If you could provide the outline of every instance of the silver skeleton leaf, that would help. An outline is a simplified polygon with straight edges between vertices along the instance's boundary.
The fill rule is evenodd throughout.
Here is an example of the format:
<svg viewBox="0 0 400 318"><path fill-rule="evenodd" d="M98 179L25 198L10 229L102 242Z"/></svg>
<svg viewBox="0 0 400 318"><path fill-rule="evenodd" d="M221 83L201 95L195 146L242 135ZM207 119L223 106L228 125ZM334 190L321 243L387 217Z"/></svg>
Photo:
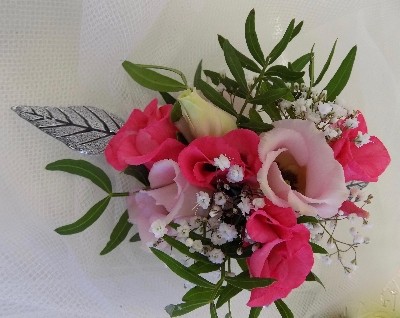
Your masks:
<svg viewBox="0 0 400 318"><path fill-rule="evenodd" d="M118 117L101 109L90 106L47 107L35 106L14 106L12 108L18 115L44 132L62 142L72 149L88 155L95 155L103 153L109 141L123 125L124 121Z"/></svg>

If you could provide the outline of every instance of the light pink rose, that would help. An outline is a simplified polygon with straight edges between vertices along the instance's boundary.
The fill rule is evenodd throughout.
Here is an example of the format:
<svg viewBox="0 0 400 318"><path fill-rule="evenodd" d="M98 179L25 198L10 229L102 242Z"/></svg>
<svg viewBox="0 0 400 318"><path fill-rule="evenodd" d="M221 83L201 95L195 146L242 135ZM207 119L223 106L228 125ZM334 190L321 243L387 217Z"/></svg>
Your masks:
<svg viewBox="0 0 400 318"><path fill-rule="evenodd" d="M156 242L156 237L151 231L151 224L157 220L161 220L166 224L183 217L188 217L204 214L204 210L199 207L194 208L196 205L196 195L201 189L193 186L188 183L181 173L178 165L174 160L167 159L155 162L149 173L150 190L142 190L128 197L128 206L129 220L133 223L137 225L141 241L146 244Z"/></svg>
<svg viewBox="0 0 400 318"><path fill-rule="evenodd" d="M299 119L288 119L274 122L274 129L261 135L259 147L259 154L262 166L258 173L257 178L261 189L265 195L274 204L281 207L290 207L301 214L314 216L329 217L335 215L342 204L347 199L348 193L345 184L343 168L335 158L332 150L326 142L323 133L317 130L313 122Z"/></svg>
<svg viewBox="0 0 400 318"><path fill-rule="evenodd" d="M252 277L266 278L273 278L277 281L266 287L252 289L250 299L247 305L251 307L267 306L276 300L286 297L293 289L298 287L305 281L306 277L310 272L314 262L312 249L309 243L310 233L303 225L297 223L296 215L291 208L282 208L272 205L269 201L262 210L257 210L252 214L247 222L246 227L248 233L251 239L262 244L260 248L254 252L248 260L248 265L250 273Z"/></svg>

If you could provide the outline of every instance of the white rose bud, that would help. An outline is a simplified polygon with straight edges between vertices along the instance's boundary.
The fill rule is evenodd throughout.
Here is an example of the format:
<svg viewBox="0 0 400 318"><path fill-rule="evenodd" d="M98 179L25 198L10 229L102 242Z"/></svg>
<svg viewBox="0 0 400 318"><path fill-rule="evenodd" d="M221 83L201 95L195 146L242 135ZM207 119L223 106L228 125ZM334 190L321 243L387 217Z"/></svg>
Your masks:
<svg viewBox="0 0 400 318"><path fill-rule="evenodd" d="M179 104L180 102L183 118L188 125L192 136L195 138L206 136L221 136L237 128L235 117L206 101L197 94L196 89L192 91L188 90L184 91L178 98Z"/></svg>

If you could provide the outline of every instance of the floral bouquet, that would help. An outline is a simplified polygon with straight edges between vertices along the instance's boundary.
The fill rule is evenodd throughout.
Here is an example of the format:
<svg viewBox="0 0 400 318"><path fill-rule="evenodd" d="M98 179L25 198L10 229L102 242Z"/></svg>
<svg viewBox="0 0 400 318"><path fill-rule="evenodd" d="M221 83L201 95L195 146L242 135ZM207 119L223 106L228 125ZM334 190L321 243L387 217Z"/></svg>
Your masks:
<svg viewBox="0 0 400 318"><path fill-rule="evenodd" d="M108 163L117 170L135 178L142 184L141 190L118 193L113 192L110 179L101 169L84 160L61 160L49 164L45 169L69 172L87 178L106 192L107 196L95 204L83 217L71 224L57 228L56 232L63 235L81 232L94 223L102 214L113 197L127 197L127 210L122 214L101 254L109 253L127 237L134 223L139 231L129 241L140 241L171 270L188 282L190 288L179 304L164 308L171 317L181 316L203 306L209 306L211 318L218 317L217 309L227 304L226 318L233 317L230 307L231 299L243 290L250 290L249 318L258 318L263 307L274 303L282 317L294 317L283 299L306 281L322 282L311 270L317 253L327 262L337 260L348 274L357 266L357 248L370 240L351 226L352 241L337 239L335 230L346 220L358 218L366 225L369 214L364 208L373 198L363 190L371 182L376 182L390 162L389 154L380 140L368 133L366 122L361 112L353 109L338 97L348 82L356 54L356 46L351 49L327 84L319 88L330 65L336 46L335 42L323 68L317 74L314 65L314 49L286 65L275 64L290 42L300 33L303 22L297 24L292 19L282 38L267 54L260 47L255 28L255 13L252 9L245 23L245 38L251 58L240 52L224 37L217 36L230 73L204 70L200 61L191 86L180 70L164 66L136 64L126 61L122 65L132 79L146 88L159 92L167 105L160 106L155 98L144 110L134 109L125 123L116 116L94 107L79 106L57 107L16 106L13 110L43 131L84 154L104 154ZM173 72L179 79L169 77Z"/></svg>

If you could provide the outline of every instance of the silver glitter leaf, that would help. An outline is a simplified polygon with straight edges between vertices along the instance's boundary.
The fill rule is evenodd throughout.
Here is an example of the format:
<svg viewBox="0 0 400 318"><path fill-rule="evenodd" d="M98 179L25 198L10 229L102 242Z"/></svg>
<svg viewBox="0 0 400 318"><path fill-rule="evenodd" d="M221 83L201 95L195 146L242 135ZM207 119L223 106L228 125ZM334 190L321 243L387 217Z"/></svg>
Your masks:
<svg viewBox="0 0 400 318"><path fill-rule="evenodd" d="M65 144L70 148L78 151L84 154L95 155L103 153L110 139L116 134L123 124L125 122L118 117L101 109L90 106L49 107L33 106L15 106L11 109L16 112L19 116L35 126L47 134L57 139Z"/></svg>
<svg viewBox="0 0 400 318"><path fill-rule="evenodd" d="M359 190L363 190L368 184L368 182L358 181L351 181L346 184L347 189L350 190L353 188L358 188Z"/></svg>

